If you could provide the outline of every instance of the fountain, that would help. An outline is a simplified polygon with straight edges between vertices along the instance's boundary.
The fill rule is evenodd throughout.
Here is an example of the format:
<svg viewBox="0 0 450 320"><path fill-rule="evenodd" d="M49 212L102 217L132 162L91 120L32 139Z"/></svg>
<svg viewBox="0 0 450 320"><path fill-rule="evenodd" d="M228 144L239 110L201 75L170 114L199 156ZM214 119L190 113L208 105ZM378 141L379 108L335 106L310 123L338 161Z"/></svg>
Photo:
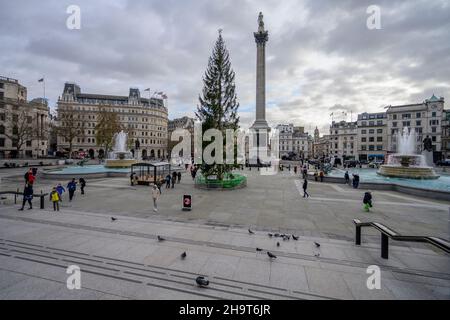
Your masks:
<svg viewBox="0 0 450 320"><path fill-rule="evenodd" d="M409 131L407 127L403 127L403 134L398 131L397 138L397 145L398 153L388 155L387 164L381 166L377 173L383 176L399 178L420 179L435 179L439 178L433 168L427 165L424 155L416 154L416 135L413 130Z"/></svg>
<svg viewBox="0 0 450 320"><path fill-rule="evenodd" d="M113 150L110 154L108 159L106 159L105 167L110 168L124 168L129 167L138 161L132 157L132 153L128 150L127 145L128 135L122 130L114 135L114 145Z"/></svg>

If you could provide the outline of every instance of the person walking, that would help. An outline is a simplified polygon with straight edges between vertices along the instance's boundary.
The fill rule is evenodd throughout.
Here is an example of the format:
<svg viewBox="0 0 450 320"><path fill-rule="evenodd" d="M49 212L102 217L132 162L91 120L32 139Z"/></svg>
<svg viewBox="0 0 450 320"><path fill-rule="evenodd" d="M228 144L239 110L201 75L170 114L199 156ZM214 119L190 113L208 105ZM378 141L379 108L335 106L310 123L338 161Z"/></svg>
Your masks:
<svg viewBox="0 0 450 320"><path fill-rule="evenodd" d="M178 180L177 181L178 185L181 181L181 172L178 172L177 175Z"/></svg>
<svg viewBox="0 0 450 320"><path fill-rule="evenodd" d="M153 211L157 212L157 201L159 198L161 194L161 193L157 185L153 184L152 183L152 188L151 193L152 191L153 207Z"/></svg>
<svg viewBox="0 0 450 320"><path fill-rule="evenodd" d="M80 179L79 177L80 188L82 196L83 195L85 194L84 189L86 185L86 183L85 179L81 177Z"/></svg>
<svg viewBox="0 0 450 320"><path fill-rule="evenodd" d="M54 211L59 211L59 207L60 195L58 192L56 187L55 186L50 194L50 200L53 204L53 207Z"/></svg>
<svg viewBox="0 0 450 320"><path fill-rule="evenodd" d="M323 182L324 177L324 173L322 169L319 174L320 178L320 182Z"/></svg>
<svg viewBox="0 0 450 320"><path fill-rule="evenodd" d="M76 189L77 182L76 181L74 177L68 184L67 187L69 194L69 201L71 202L74 196Z"/></svg>
<svg viewBox="0 0 450 320"><path fill-rule="evenodd" d="M307 191L308 183L307 179L304 179L303 186L303 191L304 193L303 198L308 197L309 199L309 195Z"/></svg>
<svg viewBox="0 0 450 320"><path fill-rule="evenodd" d="M29 210L33 209L32 208L32 203L31 201L33 197L33 189L32 185L28 182L27 182L24 188L23 193L23 200L21 209L18 210L23 211L26 203L27 201L29 205Z"/></svg>
<svg viewBox="0 0 450 320"><path fill-rule="evenodd" d="M173 171L172 175L171 188L174 188L174 186L177 180L177 172L175 171Z"/></svg>
<svg viewBox="0 0 450 320"><path fill-rule="evenodd" d="M369 212L371 207L373 206L372 203L372 196L370 192L368 191L366 192L365 193L363 199L363 209L367 212Z"/></svg>
<svg viewBox="0 0 450 320"><path fill-rule="evenodd" d="M354 189L358 188L359 184L359 175L357 174L353 174L353 188L356 188Z"/></svg>
<svg viewBox="0 0 450 320"><path fill-rule="evenodd" d="M58 191L59 197L59 201L62 201L62 195L65 191L65 188L60 184L62 183L59 183L56 188L57 193Z"/></svg>
<svg viewBox="0 0 450 320"><path fill-rule="evenodd" d="M345 183L348 184L349 184L349 182L350 180L348 171L346 171L344 175Z"/></svg>
<svg viewBox="0 0 450 320"><path fill-rule="evenodd" d="M167 174L166 179L166 189L169 188L170 188L171 182L171 175L169 174Z"/></svg>

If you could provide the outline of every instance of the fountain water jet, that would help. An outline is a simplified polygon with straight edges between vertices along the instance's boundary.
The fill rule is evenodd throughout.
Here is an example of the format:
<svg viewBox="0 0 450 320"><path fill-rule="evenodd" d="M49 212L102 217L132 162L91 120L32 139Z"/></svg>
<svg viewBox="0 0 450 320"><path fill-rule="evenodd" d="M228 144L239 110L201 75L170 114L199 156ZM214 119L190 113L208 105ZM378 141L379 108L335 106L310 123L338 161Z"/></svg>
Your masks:
<svg viewBox="0 0 450 320"><path fill-rule="evenodd" d="M398 132L397 137L397 147L398 153L388 155L387 164L381 166L379 171L377 173L384 176L400 178L421 179L436 179L440 177L435 172L433 168L426 165L426 161L424 156L416 153L416 135L414 130L409 131L407 127L403 127L403 133Z"/></svg>
<svg viewBox="0 0 450 320"><path fill-rule="evenodd" d="M113 150L110 154L110 158L106 159L105 167L114 168L120 168L129 167L133 164L137 162L137 160L133 159L132 154L127 147L128 135L122 130L114 135L114 145Z"/></svg>

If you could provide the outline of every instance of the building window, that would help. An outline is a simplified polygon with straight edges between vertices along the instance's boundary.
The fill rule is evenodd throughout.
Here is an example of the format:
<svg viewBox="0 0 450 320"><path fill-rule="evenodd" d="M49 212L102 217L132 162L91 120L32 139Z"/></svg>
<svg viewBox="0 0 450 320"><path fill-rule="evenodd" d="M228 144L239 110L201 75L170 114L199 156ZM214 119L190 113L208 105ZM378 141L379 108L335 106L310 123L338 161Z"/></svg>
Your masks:
<svg viewBox="0 0 450 320"><path fill-rule="evenodd" d="M366 151L367 149L366 145L361 145L361 149L362 151Z"/></svg>
<svg viewBox="0 0 450 320"><path fill-rule="evenodd" d="M4 138L0 138L0 147L4 147L5 145L5 139Z"/></svg>
<svg viewBox="0 0 450 320"><path fill-rule="evenodd" d="M31 147L32 146L32 142L33 141L30 140L26 141L26 145L27 147Z"/></svg>
<svg viewBox="0 0 450 320"><path fill-rule="evenodd" d="M0 125L0 134L5 134L5 127L2 125Z"/></svg>
<svg viewBox="0 0 450 320"><path fill-rule="evenodd" d="M361 130L362 135L363 134L366 134L368 132L365 130Z"/></svg>
<svg viewBox="0 0 450 320"><path fill-rule="evenodd" d="M436 112L432 112L432 117L436 117Z"/></svg>
<svg viewBox="0 0 450 320"><path fill-rule="evenodd" d="M380 134L384 133L383 132L383 129L377 129L377 133Z"/></svg>
<svg viewBox="0 0 450 320"><path fill-rule="evenodd" d="M395 113L393 116L392 114L392 119L395 120L397 120L397 116Z"/></svg>
<svg viewBox="0 0 450 320"><path fill-rule="evenodd" d="M369 142L374 142L374 137L369 137Z"/></svg>
<svg viewBox="0 0 450 320"><path fill-rule="evenodd" d="M374 129L370 129L369 132L369 134L374 134L375 132L375 130Z"/></svg>
<svg viewBox="0 0 450 320"><path fill-rule="evenodd" d="M416 113L416 118L421 118L421 113L419 112Z"/></svg>
<svg viewBox="0 0 450 320"><path fill-rule="evenodd" d="M369 121L369 126L374 126L375 122L374 124L374 121Z"/></svg>
<svg viewBox="0 0 450 320"><path fill-rule="evenodd" d="M383 138L381 137L377 137L377 142L382 142L383 140Z"/></svg>
<svg viewBox="0 0 450 320"><path fill-rule="evenodd" d="M402 119L410 119L411 118L411 114L407 113L408 114L402 114Z"/></svg>
<svg viewBox="0 0 450 320"><path fill-rule="evenodd" d="M417 120L416 122L416 126L421 126L421 120Z"/></svg>
<svg viewBox="0 0 450 320"><path fill-rule="evenodd" d="M436 133L438 131L436 129L438 128L435 127L430 128L432 129L432 133Z"/></svg>
<svg viewBox="0 0 450 320"><path fill-rule="evenodd" d="M382 149L382 145L377 145L376 147L377 151L381 151Z"/></svg>
<svg viewBox="0 0 450 320"><path fill-rule="evenodd" d="M392 125L393 127L397 127L397 122L393 122Z"/></svg>
<svg viewBox="0 0 450 320"><path fill-rule="evenodd" d="M435 142L436 142L436 136L432 136L432 141Z"/></svg>
<svg viewBox="0 0 450 320"><path fill-rule="evenodd" d="M403 127L409 127L410 125L410 121L403 121Z"/></svg>
<svg viewBox="0 0 450 320"><path fill-rule="evenodd" d="M383 125L383 121L382 120L378 120L377 123L377 125L380 125L378 126Z"/></svg>
<svg viewBox="0 0 450 320"><path fill-rule="evenodd" d="M374 145L369 145L369 151L374 151L375 149Z"/></svg>

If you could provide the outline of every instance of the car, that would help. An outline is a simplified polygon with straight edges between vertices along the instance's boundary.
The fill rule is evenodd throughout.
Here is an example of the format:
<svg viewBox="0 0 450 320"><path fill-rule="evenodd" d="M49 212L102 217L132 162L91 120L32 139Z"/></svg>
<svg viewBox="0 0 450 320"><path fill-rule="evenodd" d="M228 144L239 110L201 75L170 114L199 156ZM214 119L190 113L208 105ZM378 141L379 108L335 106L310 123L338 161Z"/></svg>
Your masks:
<svg viewBox="0 0 450 320"><path fill-rule="evenodd" d="M441 160L437 162L437 165L440 166L450 166L450 159L444 159L446 160Z"/></svg>

